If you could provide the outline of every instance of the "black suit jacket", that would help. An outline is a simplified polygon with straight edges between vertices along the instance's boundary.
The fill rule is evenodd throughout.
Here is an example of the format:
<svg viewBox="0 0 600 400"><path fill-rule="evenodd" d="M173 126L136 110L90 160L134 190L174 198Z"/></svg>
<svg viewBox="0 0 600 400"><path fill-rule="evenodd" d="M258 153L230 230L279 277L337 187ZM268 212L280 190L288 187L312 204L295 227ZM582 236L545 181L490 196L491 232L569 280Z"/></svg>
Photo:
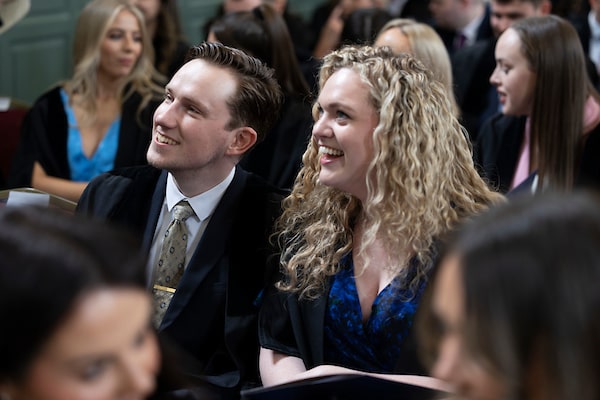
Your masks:
<svg viewBox="0 0 600 400"><path fill-rule="evenodd" d="M479 138L474 147L474 153L475 165L479 169L480 173L491 185L503 193L508 192L517 166L520 149L523 141L524 132L526 121L526 117L522 117L506 116L502 113L498 113L486 122L482 128Z"/></svg>
<svg viewBox="0 0 600 400"><path fill-rule="evenodd" d="M258 353L257 324L258 299L265 283L267 259L269 254L268 241L272 225L280 210L281 192L254 175L237 168L233 181L221 199L179 283L159 330L160 334L183 350L186 372L200 381L207 381L237 396L240 388L258 385L257 357ZM78 205L80 212L102 217L130 228L143 236L144 246L149 249L164 199L167 173L149 166L123 169L104 174L93 180L86 189Z"/></svg>
<svg viewBox="0 0 600 400"><path fill-rule="evenodd" d="M8 182L9 187L30 187L34 162L39 162L49 176L67 179L71 179L71 173L69 165L67 152L68 130L67 116L65 112L60 93L60 87L55 87L38 98L27 114L22 126L19 146L13 160L10 178ZM138 93L134 93L122 104L118 148L114 162L115 168L146 164L146 154L151 138L152 116L159 103L156 99L152 101L138 114L138 107L142 99Z"/></svg>
<svg viewBox="0 0 600 400"><path fill-rule="evenodd" d="M497 96L495 88L491 85L489 80L495 68L496 64L494 55L496 38L490 37L458 51L454 53L451 59L455 94L461 113L461 122L469 133L472 142L476 141L482 122L498 111L498 100L491 96Z"/></svg>
<svg viewBox="0 0 600 400"><path fill-rule="evenodd" d="M490 22L490 16L491 10L489 4L486 4L485 12L484 17L481 22L477 29L476 37L475 38L476 42L482 40L494 37ZM447 49L449 54L451 55L455 53L454 44L455 39L457 35L456 31L443 28L439 27L434 24L433 26L436 31L439 35Z"/></svg>

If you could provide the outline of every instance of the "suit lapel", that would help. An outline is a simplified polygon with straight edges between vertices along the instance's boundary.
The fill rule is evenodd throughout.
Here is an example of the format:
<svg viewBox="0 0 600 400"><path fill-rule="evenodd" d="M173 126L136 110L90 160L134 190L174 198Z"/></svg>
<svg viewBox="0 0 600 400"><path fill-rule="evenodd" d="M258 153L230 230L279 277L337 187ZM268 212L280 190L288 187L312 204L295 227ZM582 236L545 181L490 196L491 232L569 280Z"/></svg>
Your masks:
<svg viewBox="0 0 600 400"><path fill-rule="evenodd" d="M156 227L160 214L166 193L166 183L168 175L166 171L163 171L158 179L151 201L150 210L148 216L143 239L143 246L145 250L150 250Z"/></svg>

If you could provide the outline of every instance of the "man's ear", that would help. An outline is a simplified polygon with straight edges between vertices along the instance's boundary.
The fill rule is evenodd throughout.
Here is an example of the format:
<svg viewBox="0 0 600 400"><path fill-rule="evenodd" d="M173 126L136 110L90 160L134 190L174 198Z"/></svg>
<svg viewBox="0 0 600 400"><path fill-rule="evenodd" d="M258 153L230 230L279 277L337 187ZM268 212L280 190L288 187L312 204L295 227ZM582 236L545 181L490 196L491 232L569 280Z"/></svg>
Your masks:
<svg viewBox="0 0 600 400"><path fill-rule="evenodd" d="M229 147L227 153L229 155L238 155L240 156L244 154L256 143L257 139L257 133L253 128L249 127L241 127L235 129L234 138Z"/></svg>

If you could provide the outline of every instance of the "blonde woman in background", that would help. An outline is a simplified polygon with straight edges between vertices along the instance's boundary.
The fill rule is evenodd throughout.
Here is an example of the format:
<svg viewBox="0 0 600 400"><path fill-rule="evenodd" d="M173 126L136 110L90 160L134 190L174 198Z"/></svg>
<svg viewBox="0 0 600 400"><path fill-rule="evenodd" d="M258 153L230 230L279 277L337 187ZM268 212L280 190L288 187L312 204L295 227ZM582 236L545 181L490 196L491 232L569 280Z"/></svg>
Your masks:
<svg viewBox="0 0 600 400"><path fill-rule="evenodd" d="M151 138L152 115L164 90L154 82L161 80L153 65L153 52L141 11L126 0L93 0L80 13L74 35L73 57L74 73L70 79L57 85L38 99L26 117L23 125L20 146L13 162L9 187L30 186L74 201L78 200L89 180L101 173L119 167L146 163L146 151Z"/></svg>
<svg viewBox="0 0 600 400"><path fill-rule="evenodd" d="M397 54L404 53L411 53L433 72L434 77L441 82L446 89L453 108L456 115L459 115L459 109L455 99L453 85L452 68L449 56L446 48L443 42L435 30L428 25L411 19L397 18L387 23L380 31L375 40L374 45L379 47L383 46L387 46L391 47L392 51Z"/></svg>

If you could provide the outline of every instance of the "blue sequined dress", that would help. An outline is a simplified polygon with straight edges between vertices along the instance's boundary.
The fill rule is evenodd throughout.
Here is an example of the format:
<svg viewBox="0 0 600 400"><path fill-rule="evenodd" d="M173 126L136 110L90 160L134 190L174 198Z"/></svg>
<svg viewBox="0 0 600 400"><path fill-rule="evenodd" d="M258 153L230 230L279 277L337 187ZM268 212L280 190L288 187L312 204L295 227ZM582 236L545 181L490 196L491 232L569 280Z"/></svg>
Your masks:
<svg viewBox="0 0 600 400"><path fill-rule="evenodd" d="M325 315L324 336L324 357L326 363L362 370L385 373L393 371L401 354L402 345L409 334L424 285L423 283L414 294L410 289L403 287L402 283L413 278L416 267L416 259L411 260L407 277L397 277L376 296L369 319L363 323L361 308L355 283L353 262L350 254L342 260L345 267L332 278Z"/></svg>

